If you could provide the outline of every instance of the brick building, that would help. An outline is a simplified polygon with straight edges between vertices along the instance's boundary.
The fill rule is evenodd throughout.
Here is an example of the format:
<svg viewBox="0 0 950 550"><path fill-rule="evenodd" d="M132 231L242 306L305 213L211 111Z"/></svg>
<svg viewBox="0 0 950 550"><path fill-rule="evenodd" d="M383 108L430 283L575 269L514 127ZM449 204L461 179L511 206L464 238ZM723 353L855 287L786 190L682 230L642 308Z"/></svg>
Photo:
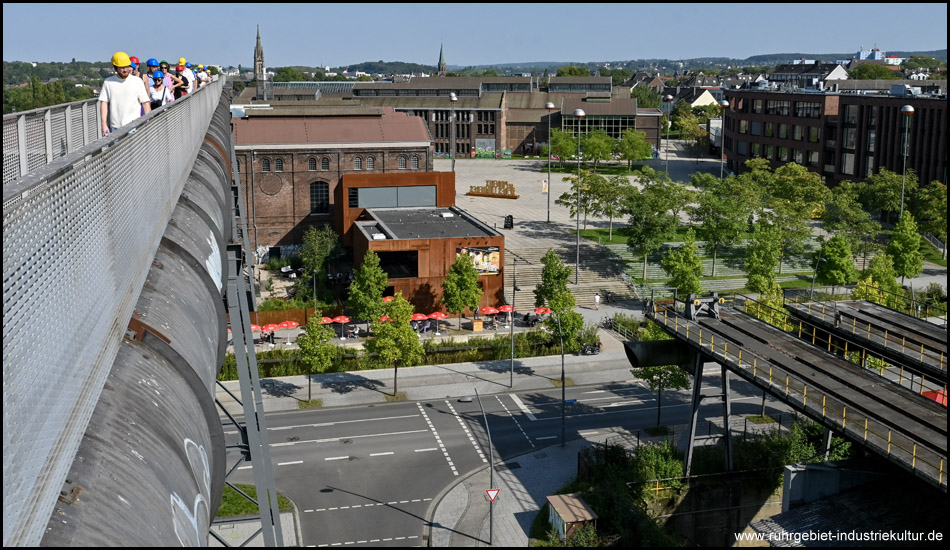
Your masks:
<svg viewBox="0 0 950 550"><path fill-rule="evenodd" d="M390 107L355 107L247 109L241 118L232 119L238 167L241 175L245 205L253 247L299 244L307 227L333 223L333 197L344 175L366 173L419 173L432 171L431 142L427 128L420 118L396 112Z"/></svg>

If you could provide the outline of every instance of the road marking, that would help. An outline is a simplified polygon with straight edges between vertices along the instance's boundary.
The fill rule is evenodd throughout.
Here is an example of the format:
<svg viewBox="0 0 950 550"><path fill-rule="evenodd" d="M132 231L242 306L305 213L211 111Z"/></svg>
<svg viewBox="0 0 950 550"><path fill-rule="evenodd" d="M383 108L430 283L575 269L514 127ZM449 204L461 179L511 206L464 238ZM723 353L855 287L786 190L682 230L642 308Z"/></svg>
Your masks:
<svg viewBox="0 0 950 550"><path fill-rule="evenodd" d="M317 547L328 547L361 544L371 544L381 542L399 541L408 540L414 540L420 537L416 535L414 536L406 536L385 538L381 539L363 540L343 542L330 543L318 544Z"/></svg>
<svg viewBox="0 0 950 550"><path fill-rule="evenodd" d="M238 470L249 469L253 468L253 465L249 465L247 466L240 466L238 469Z"/></svg>
<svg viewBox="0 0 950 550"><path fill-rule="evenodd" d="M484 463L488 462L473 435L459 415L450 401L446 400L445 402L451 412L459 423L463 431L475 449L477 453Z"/></svg>
<svg viewBox="0 0 950 550"><path fill-rule="evenodd" d="M340 456L336 457L329 457L325 458L325 461L340 460L350 459L349 458L349 456Z"/></svg>
<svg viewBox="0 0 950 550"><path fill-rule="evenodd" d="M521 426L517 419L508 409L507 407L500 398L500 396L496 395L496 398L501 405L509 416L515 423L518 428L531 446L532 448L536 447L534 443Z"/></svg>
<svg viewBox="0 0 950 550"><path fill-rule="evenodd" d="M436 448L427 448L425 449L417 449L413 452L419 453L420 452L426 452L437 451L440 449Z"/></svg>
<svg viewBox="0 0 950 550"><path fill-rule="evenodd" d="M535 421L536 419L535 415L529 411L529 410L520 399L516 394L508 394L514 402L530 421Z"/></svg>
<svg viewBox="0 0 950 550"><path fill-rule="evenodd" d="M586 431L578 431L578 435L584 436L593 435L600 433L598 430L588 430Z"/></svg>
<svg viewBox="0 0 950 550"><path fill-rule="evenodd" d="M351 439L388 436L397 435L426 432L428 430L408 430L410 431L393 432L373 434L342 436L324 439L306 440L291 442L271 444L271 447L293 446L293 445L309 443L318 443L335 442L347 439Z"/></svg>
<svg viewBox="0 0 950 550"><path fill-rule="evenodd" d="M377 456L383 456L394 455L394 452L382 452L378 453L372 453L368 456L374 457Z"/></svg>
<svg viewBox="0 0 950 550"><path fill-rule="evenodd" d="M455 476L458 476L459 474L456 468L438 434L421 403L416 402L422 416L425 420L429 428L432 432L439 446L442 450L450 468Z"/></svg>
<svg viewBox="0 0 950 550"><path fill-rule="evenodd" d="M334 426L332 425L355 423L379 421L412 418L419 415L414 414L406 415L386 417L381 417L364 419L344 420L332 422L309 424L294 425L268 428L269 431L278 431L302 428L319 427Z"/></svg>
<svg viewBox="0 0 950 550"><path fill-rule="evenodd" d="M304 462L301 460L297 461L288 462L278 463L278 466L301 464Z"/></svg>
<svg viewBox="0 0 950 550"><path fill-rule="evenodd" d="M369 502L362 504L338 507L314 509L310 509L304 510L304 513L316 513L334 511L352 510L356 509L367 508L378 506L389 506L408 503L417 503L430 502L434 499L430 497L431 498L422 498L409 500L384 502L378 501Z"/></svg>
<svg viewBox="0 0 950 550"><path fill-rule="evenodd" d="M536 437L536 440L542 440L555 439L559 436L545 436L541 437Z"/></svg>

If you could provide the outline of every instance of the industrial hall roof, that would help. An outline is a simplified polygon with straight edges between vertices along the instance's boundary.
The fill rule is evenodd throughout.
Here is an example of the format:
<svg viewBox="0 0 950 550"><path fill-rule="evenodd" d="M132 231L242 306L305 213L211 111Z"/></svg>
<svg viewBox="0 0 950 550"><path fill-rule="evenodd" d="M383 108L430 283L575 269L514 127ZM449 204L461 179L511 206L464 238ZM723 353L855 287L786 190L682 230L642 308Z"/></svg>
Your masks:
<svg viewBox="0 0 950 550"><path fill-rule="evenodd" d="M431 140L426 124L421 118L394 111L392 107L381 107L378 114L339 116L335 109L326 114L316 114L308 116L254 116L233 119L233 132L236 149L254 145L346 144L422 142L428 144Z"/></svg>

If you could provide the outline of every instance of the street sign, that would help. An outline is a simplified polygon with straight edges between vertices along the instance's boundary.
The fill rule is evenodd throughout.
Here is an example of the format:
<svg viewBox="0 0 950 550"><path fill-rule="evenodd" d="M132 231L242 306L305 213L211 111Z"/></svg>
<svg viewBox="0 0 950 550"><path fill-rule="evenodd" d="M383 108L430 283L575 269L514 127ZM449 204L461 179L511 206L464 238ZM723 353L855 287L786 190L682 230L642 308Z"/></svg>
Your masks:
<svg viewBox="0 0 950 550"><path fill-rule="evenodd" d="M575 399L570 399L565 401L566 404L574 404L578 401Z"/></svg>
<svg viewBox="0 0 950 550"><path fill-rule="evenodd" d="M492 503L494 501L500 491L499 489L488 489L490 490L486 490L486 491Z"/></svg>

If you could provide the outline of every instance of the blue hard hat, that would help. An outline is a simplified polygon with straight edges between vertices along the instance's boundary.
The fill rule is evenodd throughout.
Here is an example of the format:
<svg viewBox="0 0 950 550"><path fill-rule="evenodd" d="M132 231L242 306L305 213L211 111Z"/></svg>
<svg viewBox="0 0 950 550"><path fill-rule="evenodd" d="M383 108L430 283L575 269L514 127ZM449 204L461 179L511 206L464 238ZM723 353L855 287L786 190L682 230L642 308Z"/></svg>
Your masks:
<svg viewBox="0 0 950 550"><path fill-rule="evenodd" d="M152 74L152 78L155 79L164 78L164 74L161 70L157 70Z"/></svg>
<svg viewBox="0 0 950 550"><path fill-rule="evenodd" d="M186 62L185 65L186 68L190 68L191 67L191 63L190 62Z"/></svg>
<svg viewBox="0 0 950 550"><path fill-rule="evenodd" d="M147 63L147 66L151 66L158 67L159 63L157 59L153 58L149 58L146 63Z"/></svg>

